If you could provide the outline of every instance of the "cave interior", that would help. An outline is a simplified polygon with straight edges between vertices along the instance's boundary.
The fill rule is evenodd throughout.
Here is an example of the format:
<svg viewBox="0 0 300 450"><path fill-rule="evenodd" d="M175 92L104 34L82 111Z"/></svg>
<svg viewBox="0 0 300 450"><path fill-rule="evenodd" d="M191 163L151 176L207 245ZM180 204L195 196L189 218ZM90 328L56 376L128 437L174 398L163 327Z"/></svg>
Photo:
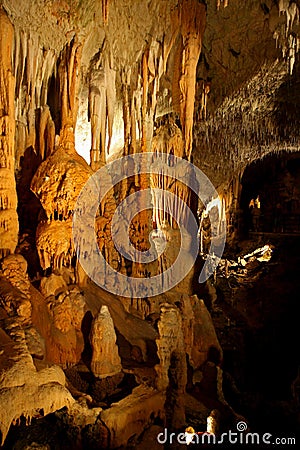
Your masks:
<svg viewBox="0 0 300 450"><path fill-rule="evenodd" d="M205 431L216 437L229 430L272 434L284 444L299 438L300 412L299 304L300 276L300 1L294 0L0 0L0 432L2 449L138 449L181 448L183 442L168 440L170 433L199 436ZM264 448L261 440L255 448Z"/></svg>

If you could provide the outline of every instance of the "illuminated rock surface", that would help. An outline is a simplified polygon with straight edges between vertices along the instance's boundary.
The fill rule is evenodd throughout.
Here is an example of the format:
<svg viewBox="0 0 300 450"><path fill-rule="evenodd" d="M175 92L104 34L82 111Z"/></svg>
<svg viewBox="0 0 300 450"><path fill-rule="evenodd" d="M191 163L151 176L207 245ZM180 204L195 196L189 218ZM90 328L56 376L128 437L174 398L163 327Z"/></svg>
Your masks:
<svg viewBox="0 0 300 450"><path fill-rule="evenodd" d="M299 428L298 357L290 344L300 341L296 311L299 287L300 179L299 135L300 126L299 67L299 1L222 0L116 1L0 0L0 428L4 449L97 448L160 448L156 437L166 426L169 432L179 432L191 425L196 431L231 429L244 415L253 431L262 429L262 421L273 433ZM97 170L125 155L126 163L102 172L98 182L89 187L87 203L78 211L77 201L86 183ZM195 169L186 169L186 160L194 163L212 182L217 192L207 197L205 183L197 185L197 195L186 184L195 178ZM163 287L179 281L158 295L144 295L144 286L152 277L161 275ZM157 258L144 264L141 259L133 260L125 247L128 235L133 254L154 252ZM145 169L135 166L134 154L154 152ZM84 262L93 256L95 241L103 258L86 272ZM209 256L210 245L226 239L225 251L219 262L215 251ZM121 212L115 225L122 244L117 248L112 227L117 206ZM90 222L74 226L77 217L89 217L95 201L98 205ZM203 285L197 282L204 262L211 276ZM150 209L135 194L149 187ZM196 219L197 237L189 232L189 209ZM139 282L138 294L132 295L131 277ZM173 272L168 271L181 254L180 266ZM193 260L192 247L199 239L199 250ZM99 184L106 193L98 206ZM255 220L251 204L259 205ZM117 182L128 171L131 177ZM136 211L130 221L126 213ZM99 287L94 282L100 272ZM124 275L121 283L115 273ZM111 275L107 263L116 272Z"/></svg>

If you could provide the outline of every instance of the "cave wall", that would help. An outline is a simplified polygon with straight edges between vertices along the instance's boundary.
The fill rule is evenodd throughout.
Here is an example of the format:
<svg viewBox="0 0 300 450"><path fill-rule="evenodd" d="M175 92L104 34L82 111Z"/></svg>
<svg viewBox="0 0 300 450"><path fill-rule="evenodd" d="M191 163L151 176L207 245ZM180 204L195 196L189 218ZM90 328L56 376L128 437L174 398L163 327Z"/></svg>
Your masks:
<svg viewBox="0 0 300 450"><path fill-rule="evenodd" d="M17 198L15 178L14 173L15 169L14 144L15 123L14 104L14 78L12 74L12 67L13 27L6 15L1 9L0 12L1 29L0 40L0 88L1 92L0 99L0 118L1 122L0 155L0 217L1 257L5 256L10 253L13 253L17 245L19 224L16 210L17 204Z"/></svg>
<svg viewBox="0 0 300 450"><path fill-rule="evenodd" d="M163 390L171 390L174 411L168 404L169 423L180 427L184 421L184 407L182 400L188 380L186 354L191 369L196 371L206 362L211 347L221 351L209 314L203 302L192 294L192 273L172 292L158 298L118 298L91 286L76 261L72 235L72 221L76 200L82 187L94 172L115 156L151 151L168 154L168 167L177 155L192 161L203 170L218 189L220 196L220 216L226 216L229 236L235 235L234 214L238 209L243 171L252 162L274 152L299 150L299 121L298 2L251 0L245 4L237 0L221 1L118 1L109 0L80 2L2 0L0 12L0 116L2 133L0 139L0 249L2 258L13 252L23 253L33 265L33 253L36 258L30 286L26 262L20 254L1 261L1 312L5 331L3 341L11 343L21 335L21 368L34 358L66 367L77 364L84 353L92 352L93 367L101 367L102 347L91 331L84 330L83 323L87 313L96 318L100 307L109 306L109 324L104 324L113 338L107 347L115 352L117 376L129 352L130 362L149 363L149 342L152 346L151 363L157 374L164 374ZM168 178L167 171L160 177L148 179L139 175L111 190L97 213L96 232L100 250L111 264L140 278L162 271L173 261L179 239L176 224L167 224L158 212L155 220L168 236L168 255L157 266L144 268L119 259L109 231L114 207L137 187L161 187ZM159 393L159 404L155 401L159 384L152 373L151 386L136 391L118 406L125 413L119 423L113 410L101 415L117 434L114 441L125 445L130 435L122 437L127 421L132 420L132 430L140 429L134 414L141 410L139 392L146 396L148 406L141 411L143 425L147 425L151 416L162 418L167 392ZM145 250L152 217L144 213L134 223L130 236L140 250ZM72 404L63 376L58 383L57 407ZM167 188L191 204L190 192L176 182ZM24 412L31 416L32 411L22 404L17 412L11 411L11 421ZM47 389L45 397L46 411L51 411ZM113 177L109 174L104 182L111 186ZM170 311L170 325L163 315ZM37 381L32 392L39 392L40 387ZM2 389L11 388L4 378ZM134 404L133 412L126 407ZM87 161L78 154L84 152Z"/></svg>

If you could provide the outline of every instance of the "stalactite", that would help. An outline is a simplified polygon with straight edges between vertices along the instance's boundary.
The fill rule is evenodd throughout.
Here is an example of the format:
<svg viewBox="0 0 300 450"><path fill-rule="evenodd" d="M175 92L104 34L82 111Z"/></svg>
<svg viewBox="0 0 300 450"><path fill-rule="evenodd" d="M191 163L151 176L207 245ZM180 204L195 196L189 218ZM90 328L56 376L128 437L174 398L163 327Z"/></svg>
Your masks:
<svg viewBox="0 0 300 450"><path fill-rule="evenodd" d="M133 124L130 112L130 105L131 103L129 94L130 88L130 78L131 70L123 69L121 75L122 89L123 111L124 133L124 146L123 155L128 155L130 147L131 141L131 127Z"/></svg>
<svg viewBox="0 0 300 450"><path fill-rule="evenodd" d="M130 108L129 91L129 87L128 85L124 83L123 86L122 90L123 94L123 110L124 132L124 150L123 152L124 156L129 154L129 150L131 138L131 126L132 124L130 116Z"/></svg>
<svg viewBox="0 0 300 450"><path fill-rule="evenodd" d="M60 83L61 101L61 127L62 129L67 126L71 126L75 129L78 107L78 91L80 79L79 73L80 69L82 49L83 43L78 41L79 40L75 37L66 47L63 52L59 65L59 71L58 69Z"/></svg>
<svg viewBox="0 0 300 450"><path fill-rule="evenodd" d="M107 151L109 154L113 132L114 117L116 101L116 71L112 68L112 63L108 57L105 64L106 82L106 93L107 115L107 122L108 140Z"/></svg>
<svg viewBox="0 0 300 450"><path fill-rule="evenodd" d="M180 71L178 75L179 80L180 98L179 108L180 112L180 119L184 135L185 147L185 151L188 158L191 159L192 143L193 118L194 112L195 91L196 77L196 69L201 50L202 42L206 21L206 13L204 4L190 0L183 0L178 4L180 5L179 12L181 20L182 51L181 56L181 64L178 66Z"/></svg>
<svg viewBox="0 0 300 450"><path fill-rule="evenodd" d="M299 40L298 36L293 27L295 20L299 23L299 13L300 15L299 7L296 2L287 0L279 0L278 7L279 15L286 15L286 25L279 24L279 25L274 32L273 36L276 41L276 45L279 45L282 49L283 57L287 60L288 68L289 73L292 74L295 62L296 56L298 52L299 48Z"/></svg>
<svg viewBox="0 0 300 450"><path fill-rule="evenodd" d="M103 21L104 25L108 25L109 7L109 0L102 0L102 13Z"/></svg>
<svg viewBox="0 0 300 450"><path fill-rule="evenodd" d="M132 96L131 103L130 117L131 121L131 132L130 153L136 153L137 149L137 135L136 131L137 121L137 116L136 109L135 100L134 96Z"/></svg>
<svg viewBox="0 0 300 450"><path fill-rule="evenodd" d="M223 5L223 7L226 8L228 6L229 0L217 0L217 10L219 10L221 5L222 3Z"/></svg>
<svg viewBox="0 0 300 450"><path fill-rule="evenodd" d="M48 106L44 106L46 107L41 108L41 111L39 125L39 153L42 159L43 160L52 153L54 149L55 139L55 128L54 123L51 117L50 111Z"/></svg>
<svg viewBox="0 0 300 450"><path fill-rule="evenodd" d="M42 48L38 37L34 33L32 36L27 32L16 28L15 33L14 56L14 72L16 81L15 94L16 116L16 131L15 135L16 151L16 169L19 169L20 160L27 148L31 147L37 152L42 140L39 135L40 119L39 114L42 108L46 107L48 94L49 80L55 67L57 57L53 49L46 50ZM46 132L49 137L53 135L54 129L54 124L49 121L46 125L47 130ZM53 137L48 142L51 149L53 146Z"/></svg>
<svg viewBox="0 0 300 450"><path fill-rule="evenodd" d="M112 63L107 55L99 53L95 58L90 69L89 84L89 101L88 105L89 117L91 124L91 163L94 170L105 163L106 157L106 132L108 132L108 140L107 151L109 154L113 130L116 99L116 72L112 67Z"/></svg>
<svg viewBox="0 0 300 450"><path fill-rule="evenodd" d="M6 254L14 252L18 241L18 218L16 210L17 206L17 200L16 187L14 173L14 144L15 122L14 100L15 80L12 71L12 50L14 35L13 27L5 12L0 7L0 195L2 207L0 210L0 235L1 239L0 250L0 258Z"/></svg>
<svg viewBox="0 0 300 450"><path fill-rule="evenodd" d="M146 135L147 135L146 121L147 113L148 91L148 61L149 53L147 50L143 53L142 60L142 90L143 88L142 95L142 107L141 111L142 117L142 126L141 147L141 151L146 153L147 149L147 139Z"/></svg>

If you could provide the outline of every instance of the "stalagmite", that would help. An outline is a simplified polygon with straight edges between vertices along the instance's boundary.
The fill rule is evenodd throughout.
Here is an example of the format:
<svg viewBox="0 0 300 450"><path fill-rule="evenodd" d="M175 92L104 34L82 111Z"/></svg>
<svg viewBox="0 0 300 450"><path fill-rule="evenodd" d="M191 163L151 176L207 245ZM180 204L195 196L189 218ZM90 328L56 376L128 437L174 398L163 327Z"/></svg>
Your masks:
<svg viewBox="0 0 300 450"><path fill-rule="evenodd" d="M167 392L167 405L166 403L167 425L172 429L178 429L185 423L185 416L183 400L183 396L186 388L187 378L186 357L184 339L182 329L182 320L179 311L176 307L169 304L162 304L160 308L160 319L158 323L159 339L156 340L160 364L155 367L157 374L157 386L158 390L162 390Z"/></svg>
<svg viewBox="0 0 300 450"><path fill-rule="evenodd" d="M219 433L220 425L219 423L220 419L220 414L218 410L212 410L210 414L207 418L207 432L212 434L216 435Z"/></svg>
<svg viewBox="0 0 300 450"><path fill-rule="evenodd" d="M91 369L94 375L99 378L106 378L117 374L122 371L121 360L118 353L118 348L116 344L116 336L112 319L107 306L102 306L100 311L93 321L90 336L90 340L93 351L91 365Z"/></svg>

